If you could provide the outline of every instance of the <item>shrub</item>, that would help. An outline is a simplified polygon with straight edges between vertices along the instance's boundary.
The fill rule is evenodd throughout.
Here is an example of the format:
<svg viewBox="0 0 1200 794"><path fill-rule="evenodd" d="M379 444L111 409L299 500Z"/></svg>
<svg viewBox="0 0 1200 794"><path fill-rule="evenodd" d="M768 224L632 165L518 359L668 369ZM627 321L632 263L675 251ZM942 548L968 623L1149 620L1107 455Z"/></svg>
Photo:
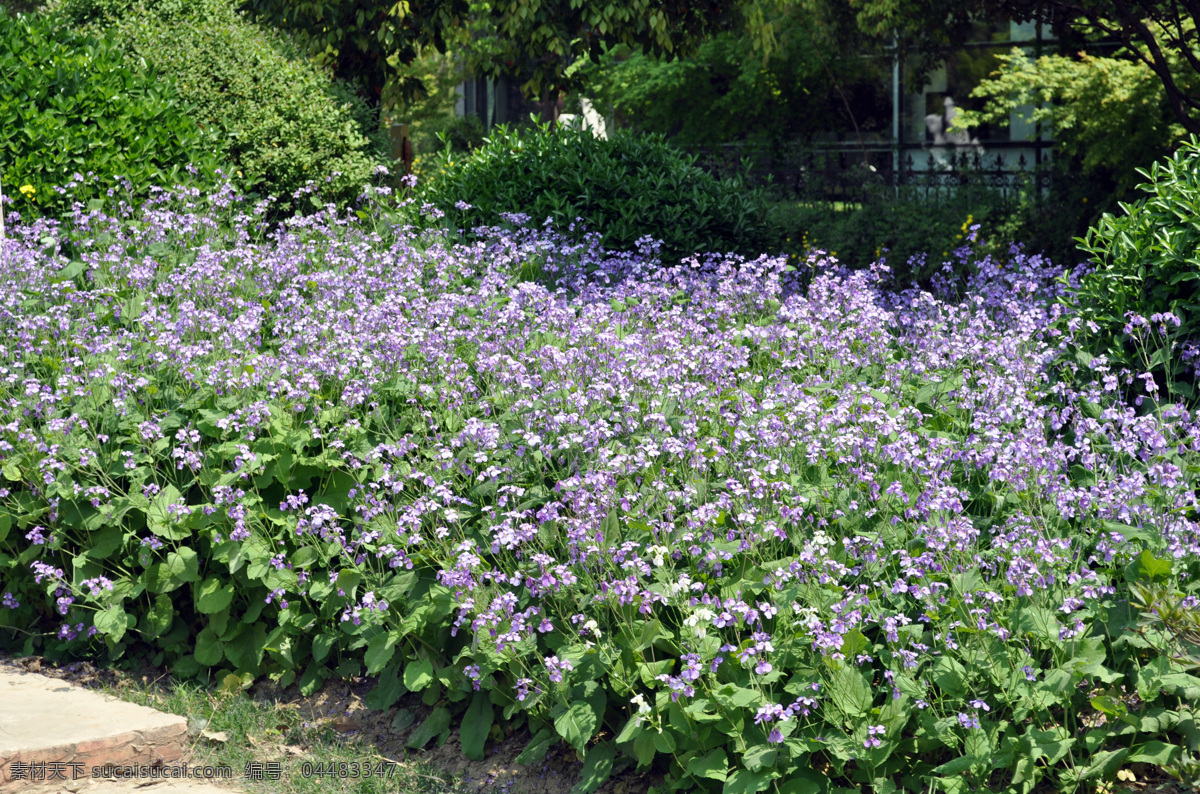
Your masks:
<svg viewBox="0 0 1200 794"><path fill-rule="evenodd" d="M1139 187L1148 195L1130 204L1121 203L1121 214L1105 213L1080 242L1080 249L1090 254L1096 269L1082 278L1078 289L1070 300L1079 312L1092 353L1102 354L1113 365L1156 376L1144 379L1136 391L1156 398L1162 389L1190 400L1196 399L1196 344L1200 342L1200 142L1194 137L1170 157L1153 164L1148 172L1140 172L1151 181Z"/></svg>
<svg viewBox="0 0 1200 794"><path fill-rule="evenodd" d="M605 140L578 129L543 125L523 132L501 128L466 157L446 149L426 172L433 175L422 191L423 200L439 207L462 229L500 224L500 213L522 213L539 224L549 217L559 229L567 230L578 217L612 249L632 250L639 239L648 236L662 240L663 261L675 262L698 251L761 254L768 241L763 197L735 180L718 180L695 166L695 158L678 152L660 136L642 136L620 130ZM470 209L456 209L458 200L470 203Z"/></svg>
<svg viewBox="0 0 1200 794"><path fill-rule="evenodd" d="M221 131L225 152L243 189L280 198L283 209L292 207L292 195L310 180L320 180L322 198L342 203L354 200L385 158L386 140L376 113L348 87L319 70L285 35L266 29L239 14L230 0L163 0L135 4L113 0L88 0L68 4L64 10L83 23L112 30L116 41L157 71L173 78L200 124Z"/></svg>
<svg viewBox="0 0 1200 794"><path fill-rule="evenodd" d="M68 185L77 174L88 176L85 190L75 196L105 196L109 190L118 190L122 196L144 197L151 186L196 182L213 185L220 142L197 126L169 78L149 70L135 70L111 39L92 37L70 30L52 16L10 15L0 8L0 132L0 176L6 196L23 216L63 213L70 204L54 187ZM185 169L190 162L197 170L195 177Z"/></svg>
<svg viewBox="0 0 1200 794"><path fill-rule="evenodd" d="M1048 195L1036 196L1036 188L1016 189L1007 198L996 189L971 186L952 193L916 186L902 188L901 196L894 196L888 191L868 196L868 203L846 205L829 201L777 201L771 206L770 219L786 250L801 257L812 247L834 253L838 259L854 267L863 267L885 255L896 286L903 287L914 281L925 284L949 261L956 262L952 252L964 243L971 226L980 224L976 250L1007 260L1011 243L1020 242L1027 253L1041 253L1053 261L1072 263L1083 258L1076 248L1075 236L1085 233L1089 221L1096 216L1096 194L1103 190L1096 180L1064 180L1059 173L1050 170Z"/></svg>
<svg viewBox="0 0 1200 794"><path fill-rule="evenodd" d="M879 292L871 274L819 260L806 295L780 260L661 269L634 255L601 258L594 248L528 229L482 236L474 246L443 247L382 215L315 216L260 235L258 219L226 195L157 202L131 220L91 214L62 235L79 253L71 259L41 244L39 229L18 228L0 272L0 404L0 645L51 656L145 654L177 672L241 684L265 676L310 693L330 676L376 675L367 705L385 709L412 691L432 709L406 740L414 748L457 732L464 752L481 759L494 726L527 726L533 737L520 762L536 762L560 739L585 755L582 791L594 790L614 768L654 768L674 790L709 792L1069 792L1116 779L1123 768L1200 780L1195 607L1200 596L1200 532L1194 483L1199 425L1190 413L1138 417L1098 387L1049 389L1046 366L1059 340L1049 333L1061 269L1021 256L1002 269L981 263L964 302Z"/></svg>

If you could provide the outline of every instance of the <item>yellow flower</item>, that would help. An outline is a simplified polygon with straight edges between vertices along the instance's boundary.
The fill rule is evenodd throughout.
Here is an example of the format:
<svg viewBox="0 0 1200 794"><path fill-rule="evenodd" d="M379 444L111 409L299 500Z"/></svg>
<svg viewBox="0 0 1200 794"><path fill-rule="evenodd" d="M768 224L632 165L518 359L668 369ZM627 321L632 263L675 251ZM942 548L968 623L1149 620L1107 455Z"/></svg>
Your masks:
<svg viewBox="0 0 1200 794"><path fill-rule="evenodd" d="M27 196L32 198L35 191L34 186L27 184L19 187L19 192Z"/></svg>

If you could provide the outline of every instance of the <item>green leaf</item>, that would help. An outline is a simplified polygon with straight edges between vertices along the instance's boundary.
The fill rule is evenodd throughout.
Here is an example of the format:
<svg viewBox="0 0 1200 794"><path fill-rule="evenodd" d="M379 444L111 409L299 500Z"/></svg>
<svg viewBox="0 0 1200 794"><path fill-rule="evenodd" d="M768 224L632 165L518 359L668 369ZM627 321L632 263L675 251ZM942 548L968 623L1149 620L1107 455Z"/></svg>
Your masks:
<svg viewBox="0 0 1200 794"><path fill-rule="evenodd" d="M723 794L754 794L767 788L770 784L770 778L764 773L752 772L746 769L738 769L728 777L722 790Z"/></svg>
<svg viewBox="0 0 1200 794"><path fill-rule="evenodd" d="M713 691L713 696L722 706L728 709L740 709L749 707L760 703L763 696L757 691L746 688L738 687L732 684L726 684Z"/></svg>
<svg viewBox="0 0 1200 794"><path fill-rule="evenodd" d="M566 710L553 722L558 733L566 742L582 753L588 741L594 734L599 722L599 716L595 712L592 705L586 702L576 702L569 705Z"/></svg>
<svg viewBox="0 0 1200 794"><path fill-rule="evenodd" d="M189 583L199 580L199 562L197 552L186 546L171 552L167 555L166 565L171 578L179 582Z"/></svg>
<svg viewBox="0 0 1200 794"><path fill-rule="evenodd" d="M398 636L391 632L385 632L376 635L368 643L368 649L365 655L367 675L375 675L386 666L394 654Z"/></svg>
<svg viewBox="0 0 1200 794"><path fill-rule="evenodd" d="M448 709L438 706L430 715L413 733L407 743L408 748L421 749L432 739L448 732L451 725L451 715Z"/></svg>
<svg viewBox="0 0 1200 794"><path fill-rule="evenodd" d="M222 611L229 606L233 596L233 584L223 584L221 580L215 577L208 577L195 589L196 599L196 609L203 614L211 614Z"/></svg>
<svg viewBox="0 0 1200 794"><path fill-rule="evenodd" d="M484 758L485 742L491 730L494 718L494 712L487 694L482 690L475 693L460 726L460 739L463 752L468 759L481 762Z"/></svg>
<svg viewBox="0 0 1200 794"><path fill-rule="evenodd" d="M976 764L980 763L980 759L973 755L965 755L954 759L937 767L932 770L934 774L947 776L958 775L968 771Z"/></svg>
<svg viewBox="0 0 1200 794"><path fill-rule="evenodd" d="M687 769L688 773L698 778L704 778L722 781L726 780L728 776L728 758L723 750L716 749L703 756L694 757L688 762Z"/></svg>
<svg viewBox="0 0 1200 794"><path fill-rule="evenodd" d="M93 624L99 633L107 636L114 642L118 642L122 639L128 628L132 627L135 621L134 617L126 613L120 605L115 604L96 613L94 619Z"/></svg>
<svg viewBox="0 0 1200 794"><path fill-rule="evenodd" d="M160 594L155 599L153 607L146 614L146 626L147 632L151 638L159 637L164 634L170 629L174 616L174 604L170 597L164 594Z"/></svg>
<svg viewBox="0 0 1200 794"><path fill-rule="evenodd" d="M212 667L220 664L224 657L224 645L216 636L210 628L206 627L196 635L194 656L199 663L207 667Z"/></svg>
<svg viewBox="0 0 1200 794"><path fill-rule="evenodd" d="M399 671L393 667L388 667L378 677L376 685L364 699L364 704L369 708L376 711L383 711L391 707L406 691L400 679Z"/></svg>
<svg viewBox="0 0 1200 794"><path fill-rule="evenodd" d="M639 768L643 768L648 766L652 763L657 752L655 741L656 732L652 730L647 730L638 734L634 741L634 754L637 759Z"/></svg>
<svg viewBox="0 0 1200 794"><path fill-rule="evenodd" d="M109 526L90 533L90 545L86 550L87 557L97 560L105 559L120 548L124 542L125 530L119 526ZM4 532L0 532L1 539ZM4 516L0 516L1 521Z"/></svg>
<svg viewBox="0 0 1200 794"><path fill-rule="evenodd" d="M550 746L558 740L555 733L544 727L536 733L523 750L514 760L517 764L527 765L538 762L544 758Z"/></svg>
<svg viewBox="0 0 1200 794"><path fill-rule="evenodd" d="M257 672L266 644L266 629L262 623L257 622L251 625L244 624L233 638L225 643L225 657L240 671Z"/></svg>
<svg viewBox="0 0 1200 794"><path fill-rule="evenodd" d="M147 510L147 525L151 532L158 536L173 540L182 540L190 536L190 531L168 511L168 506L181 502L181 493L172 485L166 485L151 502Z"/></svg>
<svg viewBox="0 0 1200 794"><path fill-rule="evenodd" d="M410 691L419 692L433 681L433 664L428 658L409 662L405 667L403 677L404 684Z"/></svg>
<svg viewBox="0 0 1200 794"><path fill-rule="evenodd" d="M351 596L354 590L362 580L362 574L356 571L348 569L344 569L338 573L336 584L337 588L345 592L347 596Z"/></svg>
<svg viewBox="0 0 1200 794"><path fill-rule="evenodd" d="M313 654L314 660L318 663L323 662L328 656L334 645L336 639L332 634L322 633L313 638Z"/></svg>
<svg viewBox="0 0 1200 794"><path fill-rule="evenodd" d="M63 282L72 280L84 272L88 267L88 263L81 261L74 261L63 268L56 273L53 280L57 282Z"/></svg>
<svg viewBox="0 0 1200 794"><path fill-rule="evenodd" d="M1156 558L1149 550L1144 550L1125 568L1126 580L1131 581L1150 581L1165 580L1170 577L1172 569L1172 563L1168 560Z"/></svg>
<svg viewBox="0 0 1200 794"><path fill-rule="evenodd" d="M829 694L831 701L848 719L855 719L866 714L874 700L870 682L865 673L859 669L848 664L843 664L833 673Z"/></svg>
<svg viewBox="0 0 1200 794"><path fill-rule="evenodd" d="M579 782L571 789L570 794L590 794L595 791L608 779L612 772L615 753L612 743L602 742L590 748L585 756L584 763Z"/></svg>
<svg viewBox="0 0 1200 794"><path fill-rule="evenodd" d="M1126 759L1126 763L1144 763L1151 764L1161 767L1166 767L1178 762L1182 753L1182 747L1176 744L1170 744L1157 740L1151 740L1142 744Z"/></svg>

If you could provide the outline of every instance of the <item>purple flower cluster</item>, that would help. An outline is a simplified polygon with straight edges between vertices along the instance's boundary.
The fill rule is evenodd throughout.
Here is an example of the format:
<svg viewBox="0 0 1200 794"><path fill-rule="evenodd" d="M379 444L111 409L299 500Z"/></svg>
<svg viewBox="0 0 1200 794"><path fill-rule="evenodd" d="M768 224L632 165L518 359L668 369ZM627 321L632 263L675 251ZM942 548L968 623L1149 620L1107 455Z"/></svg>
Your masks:
<svg viewBox="0 0 1200 794"><path fill-rule="evenodd" d="M67 512L86 499L103 519L136 508L148 516L141 567L161 564L191 528L212 548L261 549L265 600L281 609L336 596L345 633L409 625L404 605L387 587L418 579L464 649L455 661L473 683L494 679L526 704L599 663L609 672L627 642L655 666L639 678L664 703L704 698L738 675L763 698L755 720L780 744L787 722L824 719L876 749L886 737L884 725L851 724L824 698L779 694L799 660L812 669L848 671L892 699L928 704L941 696L930 668L967 648L1000 647L1018 657L1013 681L1038 680L1046 659L1029 645L1081 639L1123 568L1145 549L1195 576L1200 552L1197 494L1187 473L1200 456L1200 421L1181 406L1148 413L1123 404L1104 383L1131 383L1140 373L1110 372L1106 363L1056 365L1073 344L1055 301L1078 275L1014 249L1007 261L978 260L965 292L882 289L882 267L854 272L819 254L804 264L810 284L778 257L693 259L666 269L645 252L613 254L536 229L494 230L476 243L454 246L411 229L320 213L256 237L258 216L242 213L228 226L163 199L134 224L82 210L75 223L88 234L78 253L91 275L86 291L57 278L66 262L43 252L48 225L18 229L0 268L0 463L48 507L24 539L39 550L20 575L73 599L55 543L79 535ZM288 482L287 467L320 467L348 484L337 502L306 483L264 499L265 483ZM963 727L979 727L986 691L946 706ZM81 595L108 593L122 572L111 569L82 583ZM0 579L9 610L26 590ZM361 576L361 592L339 587L341 570ZM170 264L148 251L187 251ZM0 500L15 512L19 496L5 492Z"/></svg>

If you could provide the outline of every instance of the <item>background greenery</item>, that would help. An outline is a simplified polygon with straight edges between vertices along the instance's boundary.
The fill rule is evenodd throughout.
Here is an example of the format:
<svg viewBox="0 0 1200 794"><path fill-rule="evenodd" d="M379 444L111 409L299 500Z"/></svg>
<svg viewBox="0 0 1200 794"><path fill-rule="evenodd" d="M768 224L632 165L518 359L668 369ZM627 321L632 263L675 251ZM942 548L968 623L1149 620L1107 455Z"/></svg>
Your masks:
<svg viewBox="0 0 1200 794"><path fill-rule="evenodd" d="M766 206L762 192L748 189L737 179L720 180L698 168L690 158L658 136L616 131L604 140L587 131L543 125L526 131L498 129L479 147L464 156L447 147L436 160L428 181L421 188L421 199L437 206L455 227L470 231L476 227L498 225L502 213L524 213L537 225L549 217L560 231L581 240L585 231L597 233L609 249L633 250L645 237L662 240L661 255L665 264L699 252L735 252L753 256L765 252L772 241L766 220ZM584 222L581 228L574 225L577 218ZM470 208L455 205L463 200Z"/></svg>
<svg viewBox="0 0 1200 794"><path fill-rule="evenodd" d="M9 208L26 217L67 213L71 203L52 187L77 181L84 186L75 194L79 199L106 197L110 189L134 200L145 197L152 187L185 183L212 186L221 156L221 140L192 120L194 109L181 97L174 79L146 66L129 64L122 49L111 37L97 38L66 27L54 18L41 16L13 16L0 7L0 128L0 172ZM196 168L196 175L187 172L189 163Z"/></svg>
<svg viewBox="0 0 1200 794"><path fill-rule="evenodd" d="M349 87L312 64L286 36L255 24L236 11L236 4L227 0L145 0L64 0L60 10L70 20L91 30L104 31L132 60L171 78L198 124L218 134L223 154L232 165L236 182L245 190L278 197L284 211L293 206L292 195L310 180L321 181L322 199L344 204L354 199L386 158L386 139L377 112Z"/></svg>

